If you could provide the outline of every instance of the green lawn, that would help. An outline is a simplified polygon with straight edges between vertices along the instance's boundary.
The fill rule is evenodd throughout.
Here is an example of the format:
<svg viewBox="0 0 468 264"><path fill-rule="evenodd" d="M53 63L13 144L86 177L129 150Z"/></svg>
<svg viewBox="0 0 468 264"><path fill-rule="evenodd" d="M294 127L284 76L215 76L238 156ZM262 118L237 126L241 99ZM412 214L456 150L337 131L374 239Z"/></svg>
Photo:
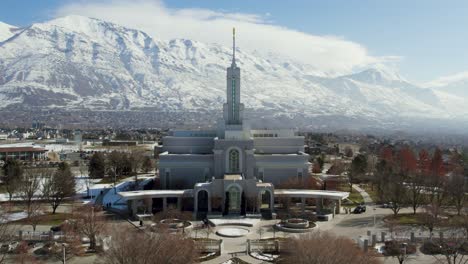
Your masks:
<svg viewBox="0 0 468 264"><path fill-rule="evenodd" d="M379 202L379 199L376 187L373 188L373 190L372 191L372 186L370 184L368 185L364 185L360 187L362 188L368 193L370 197L373 201L374 202Z"/></svg>
<svg viewBox="0 0 468 264"><path fill-rule="evenodd" d="M403 225L417 225L421 224L420 216L419 214L413 215L415 214L400 214L395 218L393 216L393 215L386 219L395 219L396 219L398 224Z"/></svg>
<svg viewBox="0 0 468 264"><path fill-rule="evenodd" d="M348 206L352 207L358 204L364 203L364 200L360 193L353 189L348 198L354 204L343 204L343 206ZM344 184L337 186L337 190L340 191L349 192L349 185L345 184Z"/></svg>

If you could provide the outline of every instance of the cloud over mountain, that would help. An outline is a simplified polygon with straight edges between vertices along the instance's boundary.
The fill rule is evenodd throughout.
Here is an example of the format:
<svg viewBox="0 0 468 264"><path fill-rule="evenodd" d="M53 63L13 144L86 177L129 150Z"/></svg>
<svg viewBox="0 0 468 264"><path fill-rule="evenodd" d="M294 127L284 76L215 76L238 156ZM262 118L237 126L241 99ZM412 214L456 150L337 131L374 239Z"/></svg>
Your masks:
<svg viewBox="0 0 468 264"><path fill-rule="evenodd" d="M150 0L101 0L73 3L66 3L55 11L55 16L61 16L74 14L97 18L117 23L132 28L137 28L146 32L156 39L168 39L182 38L195 40L207 43L216 43L226 46L230 45L230 33L232 27L236 27L238 31L238 45L247 51L264 53L272 52L313 66L314 72L329 75L336 75L350 73L354 70L364 68L390 60L399 59L395 56L377 57L370 55L365 47L357 43L335 36L319 36L309 34L270 23L268 15L223 12L206 9L195 9L191 8L175 9L166 7L162 1Z"/></svg>

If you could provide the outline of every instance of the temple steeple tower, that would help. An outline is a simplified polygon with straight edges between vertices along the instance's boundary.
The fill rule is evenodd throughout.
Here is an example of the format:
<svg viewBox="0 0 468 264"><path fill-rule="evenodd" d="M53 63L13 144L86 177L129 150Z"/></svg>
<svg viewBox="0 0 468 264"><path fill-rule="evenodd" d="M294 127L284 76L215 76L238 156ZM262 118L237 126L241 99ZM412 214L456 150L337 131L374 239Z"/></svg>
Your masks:
<svg viewBox="0 0 468 264"><path fill-rule="evenodd" d="M235 47L235 28L233 28L233 42L232 61L231 65L227 70L227 86L226 93L227 97L226 103L224 106L224 118L226 125L242 125L242 118L243 104L240 103L240 68L236 66Z"/></svg>
<svg viewBox="0 0 468 264"><path fill-rule="evenodd" d="M231 67L234 66L236 66L235 57L235 28L233 28L233 47L232 62Z"/></svg>

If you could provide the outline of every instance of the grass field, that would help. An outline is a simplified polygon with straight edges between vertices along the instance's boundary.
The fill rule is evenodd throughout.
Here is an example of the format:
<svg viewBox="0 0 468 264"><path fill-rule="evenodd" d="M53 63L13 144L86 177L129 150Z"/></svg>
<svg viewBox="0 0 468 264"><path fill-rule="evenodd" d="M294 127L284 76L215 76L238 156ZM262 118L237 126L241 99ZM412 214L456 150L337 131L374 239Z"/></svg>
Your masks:
<svg viewBox="0 0 468 264"><path fill-rule="evenodd" d="M421 215L419 214L413 215L415 214L410 213L408 214L399 214L395 217L392 215L385 217L385 220L396 220L396 223L400 225L420 225L421 223Z"/></svg>
<svg viewBox="0 0 468 264"><path fill-rule="evenodd" d="M352 207L353 207L358 204L364 203L364 200L360 193L355 190L353 190L350 194L348 198L352 203L353 204L343 204L343 206ZM350 185L344 184L337 186L337 190L340 191L349 192L349 186Z"/></svg>
<svg viewBox="0 0 468 264"><path fill-rule="evenodd" d="M373 187L369 184L360 186L362 188L368 193L373 202L379 203L379 199L376 187L372 188Z"/></svg>

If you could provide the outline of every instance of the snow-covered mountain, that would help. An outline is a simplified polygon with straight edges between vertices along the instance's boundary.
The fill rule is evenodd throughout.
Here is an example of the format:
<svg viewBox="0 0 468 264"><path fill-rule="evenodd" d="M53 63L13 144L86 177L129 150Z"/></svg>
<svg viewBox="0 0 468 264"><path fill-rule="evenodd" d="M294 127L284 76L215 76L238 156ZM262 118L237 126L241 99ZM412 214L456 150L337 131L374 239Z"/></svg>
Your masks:
<svg viewBox="0 0 468 264"><path fill-rule="evenodd" d="M2 22L0 20L0 42L4 41L8 39L14 35L19 30L18 28Z"/></svg>
<svg viewBox="0 0 468 264"><path fill-rule="evenodd" d="M231 49L215 44L208 44L186 39L164 40L152 37L141 31L124 27L104 21L78 16L67 16L11 32L15 37L6 37L0 44L0 107L18 106L29 107L103 110L108 109L122 110L151 109L162 111L175 111L220 110L225 99L225 69L230 65ZM243 103L249 108L287 114L302 113L306 116L334 115L350 117L361 117L373 120L407 118L464 118L468 112L465 106L468 101L468 97L416 86L406 81L397 74L378 68L370 69L346 76L328 77L308 65L279 57L243 52L242 47L236 50L237 63L241 68L242 82L241 87ZM0 42L4 32L8 32L0 28Z"/></svg>

